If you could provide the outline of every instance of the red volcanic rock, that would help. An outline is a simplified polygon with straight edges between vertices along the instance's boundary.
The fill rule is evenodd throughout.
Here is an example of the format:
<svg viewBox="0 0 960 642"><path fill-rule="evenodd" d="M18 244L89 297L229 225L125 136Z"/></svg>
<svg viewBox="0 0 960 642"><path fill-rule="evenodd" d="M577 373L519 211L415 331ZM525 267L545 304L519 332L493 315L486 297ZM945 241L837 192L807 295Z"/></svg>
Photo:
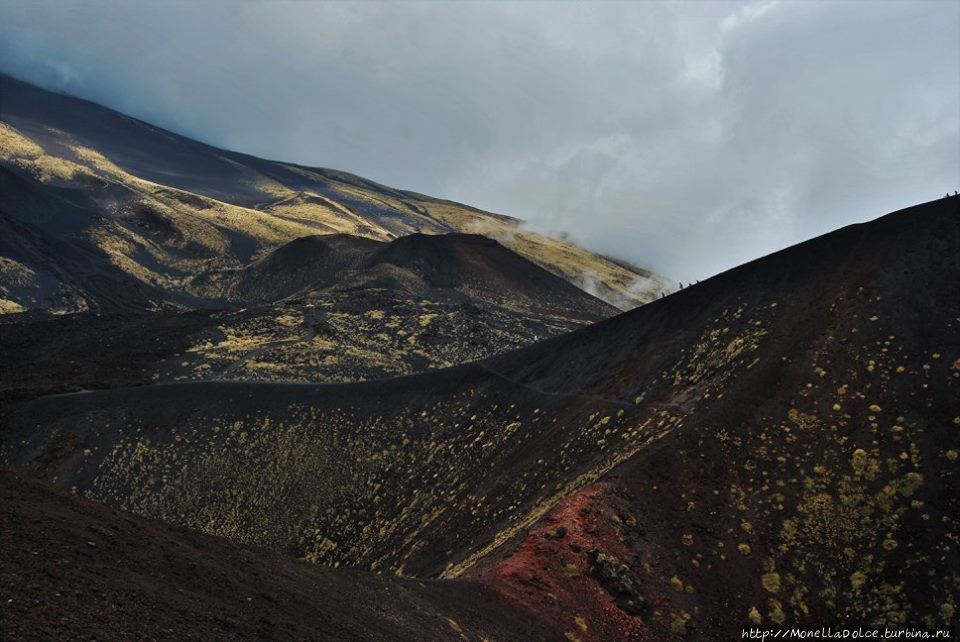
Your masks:
<svg viewBox="0 0 960 642"><path fill-rule="evenodd" d="M615 482L598 482L559 502L542 524L530 530L511 555L485 563L476 573L480 581L552 626L565 632L571 640L657 640L657 636L640 615L653 615L652 602L640 595L641 585L628 568L615 560L633 557L624 540L625 516L630 507L618 496ZM563 537L556 536L562 529Z"/></svg>

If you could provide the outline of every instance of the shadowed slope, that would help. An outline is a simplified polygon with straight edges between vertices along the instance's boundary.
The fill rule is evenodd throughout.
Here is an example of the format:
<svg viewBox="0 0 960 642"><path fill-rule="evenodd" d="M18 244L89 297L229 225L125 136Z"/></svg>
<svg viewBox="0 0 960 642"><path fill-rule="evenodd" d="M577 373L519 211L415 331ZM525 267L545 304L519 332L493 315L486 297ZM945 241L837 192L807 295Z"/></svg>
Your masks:
<svg viewBox="0 0 960 642"><path fill-rule="evenodd" d="M472 582L413 581L305 564L264 550L241 546L226 540L172 528L83 499L5 471L0 473L0 539L4 548L0 577L4 640L99 639L202 640L224 639L321 640L460 640L462 634L500 640L546 640L558 635L522 614L489 589Z"/></svg>
<svg viewBox="0 0 960 642"><path fill-rule="evenodd" d="M456 234L433 235L411 234L386 243L341 234L336 235L303 237L288 243L241 270L224 276L230 284L217 286L227 292L227 298L240 302L268 302L294 296L302 297L327 290L345 291L368 290L396 291L415 298L481 302L520 311L594 322L616 313L615 309L492 240L478 235Z"/></svg>
<svg viewBox="0 0 960 642"><path fill-rule="evenodd" d="M236 303L259 304L274 302L302 293L306 290L322 290L334 286L360 267L371 254L381 247L382 243L371 239L343 234L301 237L283 245L263 257L236 271L201 274L193 283L194 287L222 293L225 299Z"/></svg>
<svg viewBox="0 0 960 642"><path fill-rule="evenodd" d="M475 299L494 301L503 306L520 310L535 310L542 313L594 321L610 316L616 309L603 303L491 239L473 234L455 234L440 237L420 234L413 234L396 240L371 257L370 267L390 265L409 271L434 290L456 290Z"/></svg>

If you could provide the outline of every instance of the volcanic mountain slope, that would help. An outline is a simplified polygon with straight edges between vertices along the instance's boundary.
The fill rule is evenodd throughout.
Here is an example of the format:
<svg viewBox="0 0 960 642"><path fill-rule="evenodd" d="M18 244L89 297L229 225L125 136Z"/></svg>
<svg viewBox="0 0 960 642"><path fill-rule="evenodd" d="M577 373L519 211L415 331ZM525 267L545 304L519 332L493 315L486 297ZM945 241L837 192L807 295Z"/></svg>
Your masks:
<svg viewBox="0 0 960 642"><path fill-rule="evenodd" d="M18 398L82 389L124 386L175 380L357 381L403 375L473 361L603 319L617 310L492 241L475 235L413 235L386 243L345 235L310 236L294 240L245 268L219 273L217 284L203 286L226 294L233 301L254 302L254 307L178 312L73 314L56 316L19 314L0 319L0 347L8 356L0 380L0 396Z"/></svg>
<svg viewBox="0 0 960 642"><path fill-rule="evenodd" d="M544 268L624 309L651 300L670 290L661 277L588 252L570 243L523 229L518 220L387 187L341 172L268 161L207 146L83 100L56 94L0 74L0 311L43 309L58 311L133 309L194 308L227 298L227 293L199 286L220 282L219 272L236 270L261 259L281 245L302 237L321 234L345 234L385 241L419 232L424 234L469 233L489 236Z"/></svg>
<svg viewBox="0 0 960 642"><path fill-rule="evenodd" d="M73 496L4 470L0 474L0 537L4 558L0 570L0 595L4 640L148 639L153 640L219 640L257 639L288 640L455 640L459 639L548 640L555 634L480 583L406 580L313 565L213 537L176 529Z"/></svg>
<svg viewBox="0 0 960 642"><path fill-rule="evenodd" d="M492 240L482 236L462 234L430 235L415 233L386 243L344 235L313 236L296 239L242 269L218 275L223 282L212 286L229 300L241 303L266 303L328 291L351 292L370 289L396 291L409 297L433 299L456 303L480 301L521 312L591 322L613 315L615 309Z"/></svg>
<svg viewBox="0 0 960 642"><path fill-rule="evenodd" d="M183 383L47 397L10 406L2 421L5 462L98 500L180 525L332 565L419 576L474 577L570 639L725 639L752 623L943 627L954 623L960 578L957 465L960 448L960 296L960 214L954 198L921 205L790 248L623 315L485 362L389 381L324 386L238 383Z"/></svg>
<svg viewBox="0 0 960 642"><path fill-rule="evenodd" d="M3 321L0 342L12 355L0 379L0 399L22 398L55 392L176 380L358 381L404 375L480 359L606 318L617 311L570 283L595 272L608 299L624 302L629 284L656 280L560 241L522 231L515 220L420 196L409 195L345 174L275 163L211 148L81 100L48 92L4 76L0 87L0 312L34 311ZM458 229L489 229L533 262L499 243ZM68 319L48 319L44 312L87 312ZM654 288L630 304L663 291Z"/></svg>

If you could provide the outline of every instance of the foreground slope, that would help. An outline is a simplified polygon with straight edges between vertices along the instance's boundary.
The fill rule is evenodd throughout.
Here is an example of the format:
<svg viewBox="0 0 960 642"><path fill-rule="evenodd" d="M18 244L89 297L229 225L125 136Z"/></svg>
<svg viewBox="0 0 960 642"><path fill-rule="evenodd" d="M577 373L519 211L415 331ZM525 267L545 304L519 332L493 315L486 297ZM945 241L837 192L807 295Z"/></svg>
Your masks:
<svg viewBox="0 0 960 642"><path fill-rule="evenodd" d="M738 268L644 310L550 342L569 367L590 374L571 385L554 359L493 360L515 382L545 386L560 394L575 391L624 400L640 390L646 401L669 399L685 416L683 426L554 506L534 529L520 534L510 547L460 566L455 572L479 575L534 611L561 620L578 607L597 638L648 634L644 616L664 632L696 639L729 639L739 624L947 629L956 625L960 580L957 541L960 536L960 291L960 201L954 197L911 208L863 225L852 226ZM609 349L600 352L575 337L602 330ZM650 365L675 362L678 367L650 369Z"/></svg>
<svg viewBox="0 0 960 642"><path fill-rule="evenodd" d="M266 160L213 148L83 100L50 92L0 74L0 312L40 309L63 312L88 310L194 308L223 298L224 292L193 288L195 277L238 269L297 238L313 235L344 234L385 241L415 233L440 234L459 232L489 236L540 266L622 308L633 307L668 292L670 287L656 274L588 252L570 243L523 229L517 220L446 201L390 188L350 174Z"/></svg>
<svg viewBox="0 0 960 642"><path fill-rule="evenodd" d="M333 565L421 576L475 576L532 615L580 639L728 639L730 631L749 622L942 626L953 621L959 588L957 459L960 448L960 296L960 219L956 198L935 201L844 229L753 262L635 311L485 362L397 380L330 386L224 383L185 383L49 397L10 406L3 419L3 460L66 488L152 517Z"/></svg>
<svg viewBox="0 0 960 642"><path fill-rule="evenodd" d="M476 583L405 580L312 565L212 537L179 530L64 493L15 474L0 471L0 539L3 549L0 583L4 640L103 639L197 640L231 639L312 640L461 640L464 636L502 640L549 640L557 635L516 609L497 594Z"/></svg>

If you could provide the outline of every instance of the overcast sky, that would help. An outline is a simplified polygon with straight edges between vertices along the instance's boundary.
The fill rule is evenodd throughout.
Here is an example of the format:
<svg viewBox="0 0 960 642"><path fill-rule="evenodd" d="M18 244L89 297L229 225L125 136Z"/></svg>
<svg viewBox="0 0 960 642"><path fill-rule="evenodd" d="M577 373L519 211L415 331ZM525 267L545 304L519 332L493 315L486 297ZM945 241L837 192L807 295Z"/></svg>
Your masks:
<svg viewBox="0 0 960 642"><path fill-rule="evenodd" d="M390 185L440 196L526 219L539 228L564 232L591 249L619 256L685 281L698 279L842 225L865 220L960 188L960 3L954 0L825 2L764 0L753 2L356 3L203 1L189 2L0 0L0 69L45 86L67 91L212 144L265 157L348 170Z"/></svg>

